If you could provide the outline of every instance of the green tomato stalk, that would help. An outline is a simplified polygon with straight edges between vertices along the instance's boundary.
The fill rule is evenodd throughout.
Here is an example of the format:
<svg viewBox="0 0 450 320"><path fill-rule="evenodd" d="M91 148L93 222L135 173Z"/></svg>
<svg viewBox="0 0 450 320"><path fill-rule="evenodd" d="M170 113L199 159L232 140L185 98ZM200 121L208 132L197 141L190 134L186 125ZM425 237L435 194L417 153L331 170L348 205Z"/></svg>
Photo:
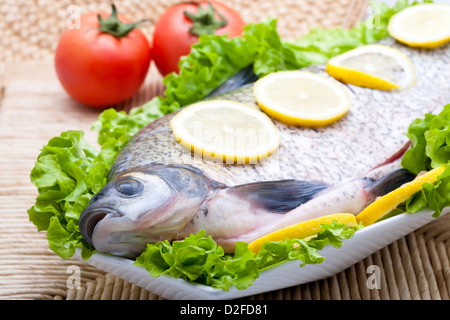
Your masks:
<svg viewBox="0 0 450 320"><path fill-rule="evenodd" d="M199 4L197 4L198 9L197 13L191 13L184 11L186 17L193 22L193 26L189 29L189 33L194 35L199 36L203 34L207 34L211 35L214 34L216 29L226 26L228 22L224 16L220 12L216 12L216 11L210 2L208 2L208 6L206 10ZM219 15L220 19L216 19L216 14Z"/></svg>
<svg viewBox="0 0 450 320"><path fill-rule="evenodd" d="M119 20L117 15L117 11L115 6L116 5L112 4L112 12L107 20L103 20L100 14L98 14L98 18L100 25L99 31L107 33L119 38L126 37L131 31L138 27L138 25L148 20L145 19L136 22L130 23L124 23Z"/></svg>

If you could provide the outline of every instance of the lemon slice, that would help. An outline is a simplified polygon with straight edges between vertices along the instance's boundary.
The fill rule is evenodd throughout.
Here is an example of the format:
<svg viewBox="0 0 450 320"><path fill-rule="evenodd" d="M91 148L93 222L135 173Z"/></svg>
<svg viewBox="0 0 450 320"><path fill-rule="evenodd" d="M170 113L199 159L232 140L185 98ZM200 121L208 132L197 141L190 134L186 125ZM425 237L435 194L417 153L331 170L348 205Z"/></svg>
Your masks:
<svg viewBox="0 0 450 320"><path fill-rule="evenodd" d="M354 49L330 59L327 64L326 70L331 76L340 81L358 86L381 90L388 90L411 87L416 81L416 77L413 65L408 57L399 50L383 45L374 44L360 47Z"/></svg>
<svg viewBox="0 0 450 320"><path fill-rule="evenodd" d="M262 110L272 117L287 124L311 127L325 126L338 120L347 113L351 105L351 100L345 88L339 83L333 79L306 71L278 71L270 74L258 80L255 84L254 91L256 100Z"/></svg>
<svg viewBox="0 0 450 320"><path fill-rule="evenodd" d="M424 182L428 182L432 183L436 181L438 176L441 175L445 168L445 166L441 166L416 177L413 181L404 184L404 185L381 197L376 200L368 206L356 216L356 219L365 226L371 225L382 218L394 209L400 204L407 200L411 196L417 192L420 191Z"/></svg>
<svg viewBox="0 0 450 320"><path fill-rule="evenodd" d="M223 163L255 163L259 160L268 156L278 149L280 140L278 131L269 117L257 109L241 103L227 100L210 100L193 104L183 109L171 120L170 125L178 142L188 150L201 157Z"/></svg>
<svg viewBox="0 0 450 320"><path fill-rule="evenodd" d="M450 5L444 4L431 3L429 4L422 4L409 7L393 15L390 20L388 26L388 31L391 36L400 42L404 43L412 47L435 48L449 41L450 41Z"/></svg>
<svg viewBox="0 0 450 320"><path fill-rule="evenodd" d="M332 214L309 220L304 221L293 225L282 228L255 240L248 245L248 248L257 254L261 249L263 244L268 241L274 242L283 241L288 238L291 239L303 239L315 235L324 229L319 225L325 223L331 224L335 220L346 225L346 226L355 227L358 225L357 221L354 215L349 213L339 213L335 214Z"/></svg>

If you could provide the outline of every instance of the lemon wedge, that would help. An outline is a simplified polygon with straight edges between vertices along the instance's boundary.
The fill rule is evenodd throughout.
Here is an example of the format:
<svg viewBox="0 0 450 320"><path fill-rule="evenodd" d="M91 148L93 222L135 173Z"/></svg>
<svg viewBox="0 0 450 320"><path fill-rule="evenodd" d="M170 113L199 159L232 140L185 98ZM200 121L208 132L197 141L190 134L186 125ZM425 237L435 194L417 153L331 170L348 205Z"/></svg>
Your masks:
<svg viewBox="0 0 450 320"><path fill-rule="evenodd" d="M435 48L442 45L450 40L450 5L446 4L431 3L427 4L422 4L409 7L397 13L391 17L388 26L388 31L391 36L400 42L404 43L412 47Z"/></svg>
<svg viewBox="0 0 450 320"><path fill-rule="evenodd" d="M195 155L218 162L229 163L255 163L259 160L267 157L277 150L280 140L278 131L269 117L257 109L242 103L226 100L210 100L196 103L183 109L171 120L170 125L177 140L180 144Z"/></svg>
<svg viewBox="0 0 450 320"><path fill-rule="evenodd" d="M277 230L255 240L248 245L248 248L257 254L261 249L263 244L268 241L274 242L283 241L288 238L291 239L304 239L315 235L324 230L320 225L324 223L331 224L335 220L350 227L356 227L358 223L354 215L349 213L336 213L305 221Z"/></svg>
<svg viewBox="0 0 450 320"><path fill-rule="evenodd" d="M348 111L351 105L351 100L345 88L339 83L333 79L320 75L305 71L278 71L270 74L260 79L255 83L254 90L255 97L258 104L263 111L270 116L284 123L291 125L310 127L318 127L328 125L342 118Z"/></svg>
<svg viewBox="0 0 450 320"><path fill-rule="evenodd" d="M362 223L365 226L371 225L382 218L410 197L421 189L424 182L428 182L432 183L436 181L438 176L442 174L446 166L441 166L416 177L413 181L406 183L402 186L379 198L368 206L356 216L357 221Z"/></svg>
<svg viewBox="0 0 450 320"><path fill-rule="evenodd" d="M358 86L381 90L388 90L411 87L416 81L416 77L414 67L409 58L399 50L383 45L374 44L360 47L354 49L330 59L327 64L326 70L331 76L340 81Z"/></svg>

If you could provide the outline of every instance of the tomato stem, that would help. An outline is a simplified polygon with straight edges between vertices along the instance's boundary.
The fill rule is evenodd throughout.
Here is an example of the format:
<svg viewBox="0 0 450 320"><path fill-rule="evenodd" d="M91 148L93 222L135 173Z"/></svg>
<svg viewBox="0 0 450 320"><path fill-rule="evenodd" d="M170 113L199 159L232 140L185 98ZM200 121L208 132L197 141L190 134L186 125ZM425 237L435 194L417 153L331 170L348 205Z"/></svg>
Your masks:
<svg viewBox="0 0 450 320"><path fill-rule="evenodd" d="M195 35L199 36L203 34L214 34L216 29L226 26L228 22L224 16L220 12L216 11L210 2L208 2L208 6L206 10L199 4L197 4L198 9L196 13L192 13L184 11L186 17L193 22L193 26L189 29L189 33ZM216 19L216 14L218 15L220 19Z"/></svg>
<svg viewBox="0 0 450 320"><path fill-rule="evenodd" d="M98 14L98 18L100 25L99 31L103 32L108 33L118 38L125 37L133 30L138 27L138 25L148 20L145 19L131 23L124 23L119 20L117 15L117 11L115 6L116 5L112 4L112 12L107 20L103 20L100 14Z"/></svg>

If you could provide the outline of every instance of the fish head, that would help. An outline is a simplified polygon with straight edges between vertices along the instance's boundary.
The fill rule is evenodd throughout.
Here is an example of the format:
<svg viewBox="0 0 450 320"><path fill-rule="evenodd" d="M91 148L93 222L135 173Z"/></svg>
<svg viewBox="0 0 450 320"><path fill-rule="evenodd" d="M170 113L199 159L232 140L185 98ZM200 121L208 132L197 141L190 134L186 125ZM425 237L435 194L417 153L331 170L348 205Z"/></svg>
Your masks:
<svg viewBox="0 0 450 320"><path fill-rule="evenodd" d="M81 215L79 223L80 231L84 239L95 247L97 251L110 253L115 255L133 258L140 254L145 248L146 244L168 239L169 240L178 239L180 230L194 219L210 188L208 181L201 173L186 167L178 167L162 166L143 169L126 173L107 183L103 189L93 197Z"/></svg>

